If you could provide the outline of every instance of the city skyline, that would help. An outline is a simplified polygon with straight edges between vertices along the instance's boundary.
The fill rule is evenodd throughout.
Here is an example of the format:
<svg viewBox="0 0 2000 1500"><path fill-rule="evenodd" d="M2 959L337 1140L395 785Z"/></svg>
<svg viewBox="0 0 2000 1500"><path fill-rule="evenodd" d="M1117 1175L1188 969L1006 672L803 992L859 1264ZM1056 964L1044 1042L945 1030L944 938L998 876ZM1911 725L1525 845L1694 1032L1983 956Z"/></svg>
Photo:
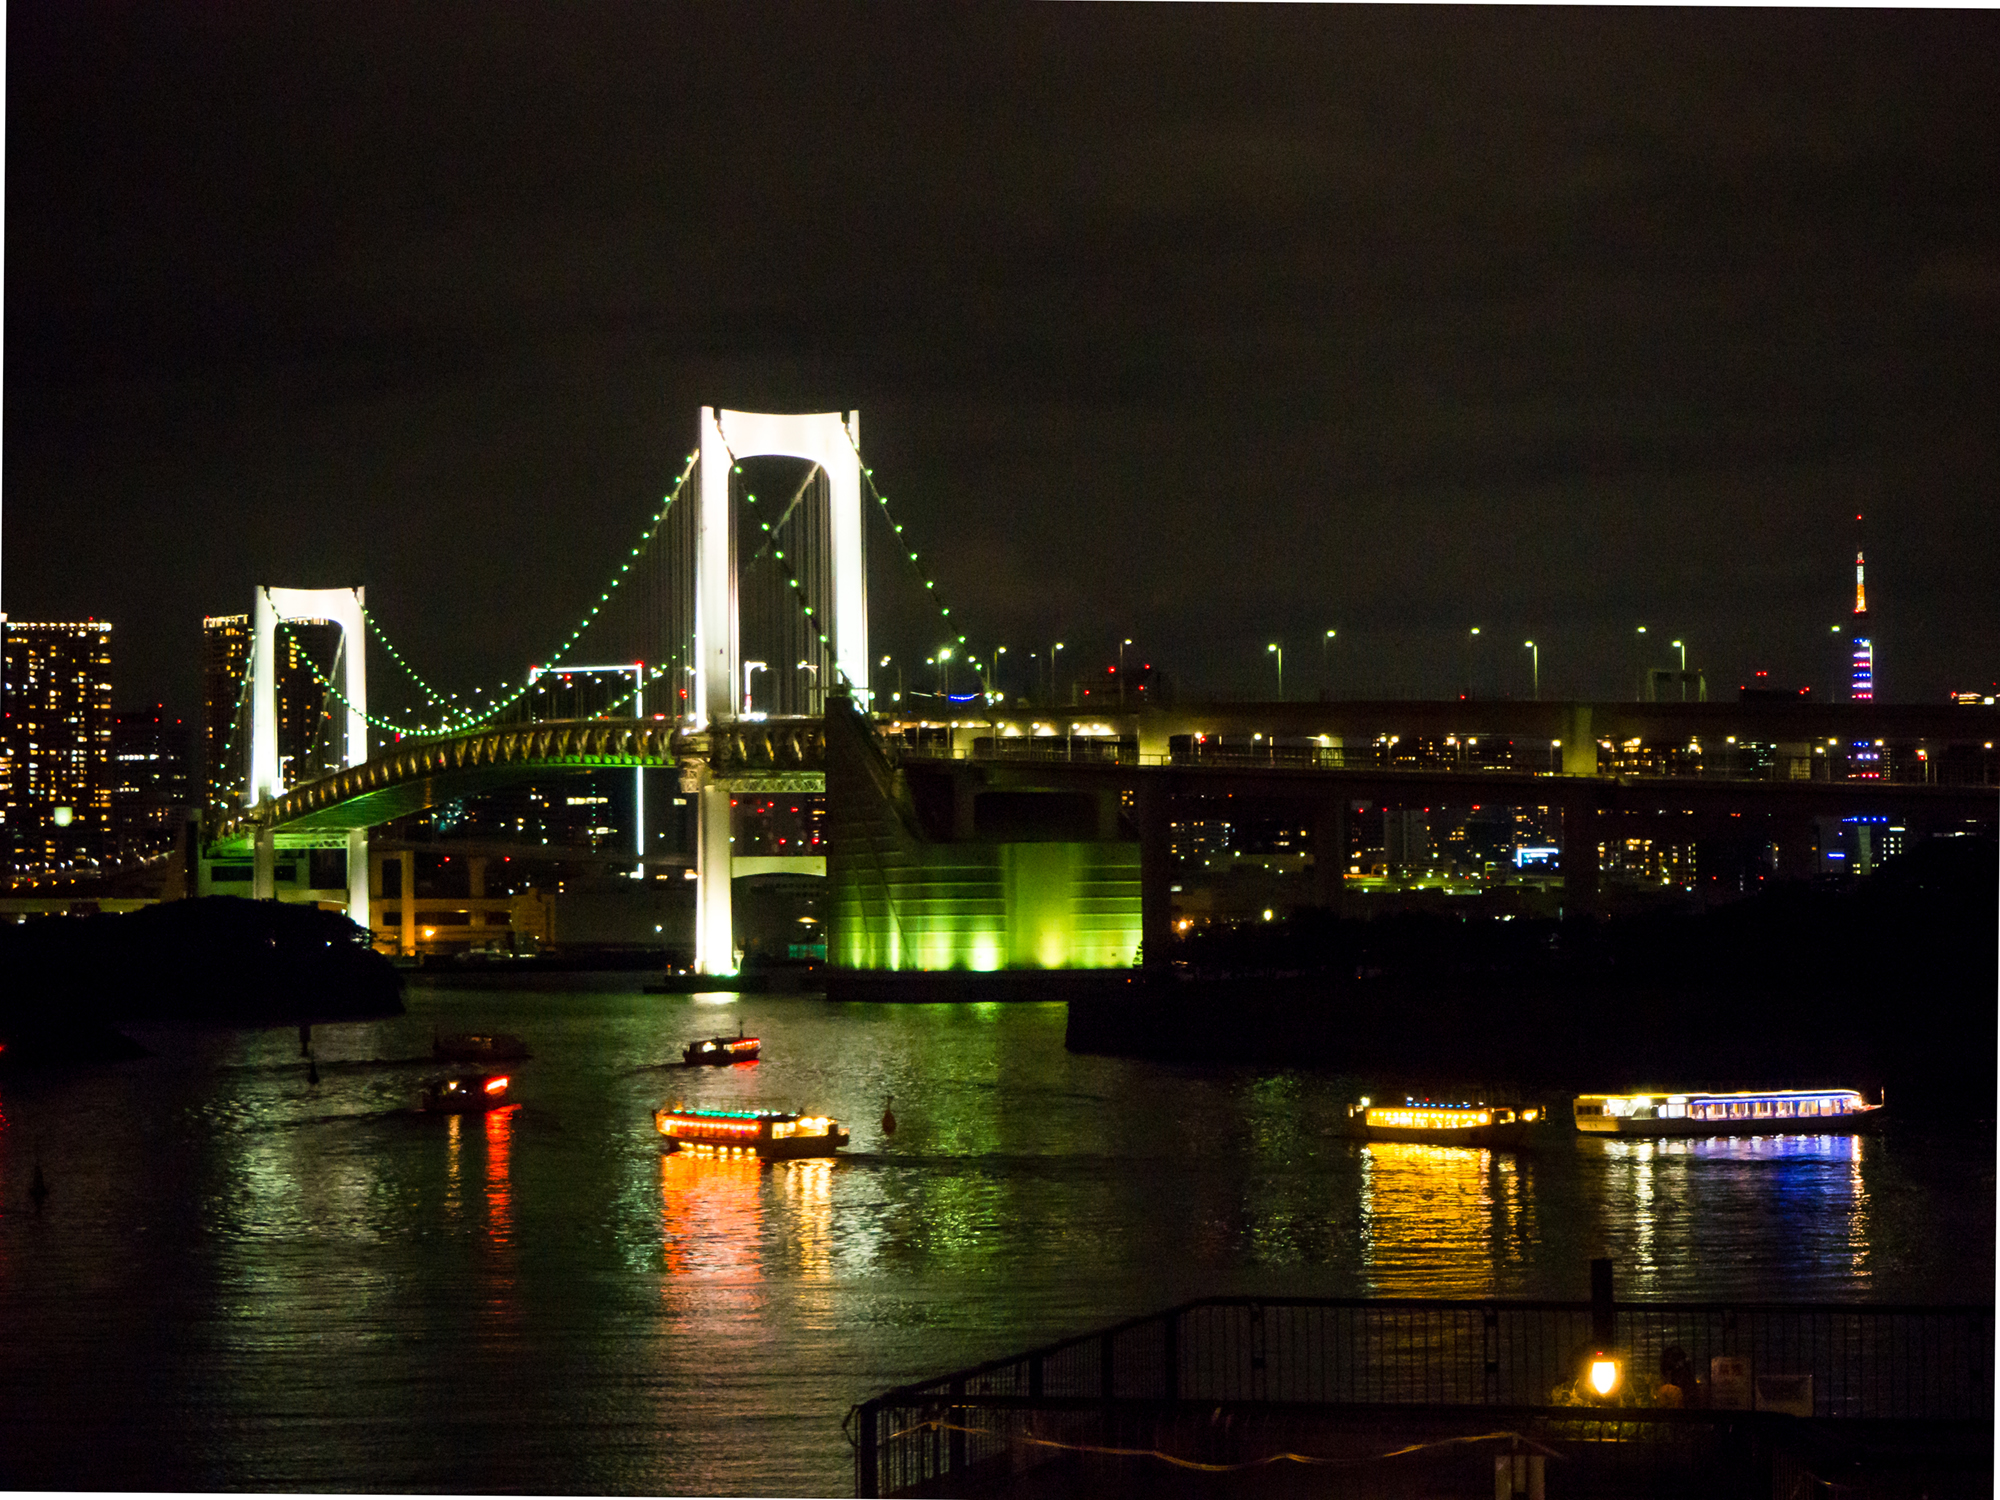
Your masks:
<svg viewBox="0 0 2000 1500"><path fill-rule="evenodd" d="M1288 697L1526 693L1532 667L1544 696L1629 696L1646 640L1682 640L1715 693L1753 679L1829 692L1845 681L1847 517L1866 512L1875 664L1886 699L1924 701L1989 682L2000 659L1989 502L2000 474L1990 423L2000 239L1990 198L1995 21L1988 15L1743 15L1005 10L859 30L840 9L679 18L673 31L599 11L556 40L421 10L343 13L296 26L167 10L113 17L31 5L14 15L4 607L13 618L121 621L120 701L198 706L198 618L246 609L254 585L367 584L375 613L442 686L493 684L543 662L681 469L701 405L864 411L867 458L976 643L1107 656L1126 638L1189 692L1274 690L1267 644L1289 645Z"/></svg>

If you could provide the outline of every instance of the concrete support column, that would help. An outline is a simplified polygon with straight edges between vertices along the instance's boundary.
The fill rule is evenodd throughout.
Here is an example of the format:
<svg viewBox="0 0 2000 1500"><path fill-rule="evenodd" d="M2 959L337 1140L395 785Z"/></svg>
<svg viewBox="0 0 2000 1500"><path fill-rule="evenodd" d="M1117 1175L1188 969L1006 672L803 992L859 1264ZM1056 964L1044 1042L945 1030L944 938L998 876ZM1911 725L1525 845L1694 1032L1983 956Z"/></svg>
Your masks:
<svg viewBox="0 0 2000 1500"><path fill-rule="evenodd" d="M1318 803L1314 809L1312 829L1314 904L1343 915L1344 881L1348 863L1349 837L1349 805L1345 798Z"/></svg>
<svg viewBox="0 0 2000 1500"><path fill-rule="evenodd" d="M737 971L734 943L731 883L733 873L732 818L731 800L728 788L704 776L698 796L697 819L696 970L702 974L729 975Z"/></svg>
<svg viewBox="0 0 2000 1500"><path fill-rule="evenodd" d="M1572 703L1564 706L1562 713L1561 752L1563 775L1595 776L1598 769L1598 746L1592 730L1592 706L1587 703Z"/></svg>
<svg viewBox="0 0 2000 1500"><path fill-rule="evenodd" d="M468 857L468 895L473 899L483 899L486 894L486 874L489 861L489 856L472 855Z"/></svg>
<svg viewBox="0 0 2000 1500"><path fill-rule="evenodd" d="M1142 966L1151 969L1165 969L1172 935L1172 909L1171 892L1172 860L1169 800L1166 788L1150 777L1140 780L1135 799L1140 848Z"/></svg>
<svg viewBox="0 0 2000 1500"><path fill-rule="evenodd" d="M352 830L347 837L348 917L363 929L372 932L370 905L370 863L366 830Z"/></svg>
<svg viewBox="0 0 2000 1500"><path fill-rule="evenodd" d="M275 848L274 831L268 823L260 823L253 833L253 865L252 898L258 900L272 900L276 898L275 883Z"/></svg>
<svg viewBox="0 0 2000 1500"><path fill-rule="evenodd" d="M951 776L952 799L952 838L956 841L970 841L974 836L976 823L975 816L975 797L977 788L973 775L960 769Z"/></svg>
<svg viewBox="0 0 2000 1500"><path fill-rule="evenodd" d="M406 958L417 954L416 890L416 867L414 850L404 850L398 856L401 886L400 911L400 951Z"/></svg>
<svg viewBox="0 0 2000 1500"><path fill-rule="evenodd" d="M1590 802L1579 797L1564 801L1561 810L1562 819L1560 865L1563 878L1565 915L1596 914L1600 906L1599 818Z"/></svg>

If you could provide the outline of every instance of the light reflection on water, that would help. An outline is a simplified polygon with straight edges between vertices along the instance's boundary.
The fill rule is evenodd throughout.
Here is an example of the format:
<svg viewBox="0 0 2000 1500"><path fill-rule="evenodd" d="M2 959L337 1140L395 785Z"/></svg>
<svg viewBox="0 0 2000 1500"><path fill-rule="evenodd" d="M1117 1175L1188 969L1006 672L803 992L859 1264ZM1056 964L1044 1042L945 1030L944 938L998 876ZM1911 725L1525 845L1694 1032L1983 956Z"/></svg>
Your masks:
<svg viewBox="0 0 2000 1500"><path fill-rule="evenodd" d="M844 1494L852 1478L839 1421L850 1403L883 1388L1206 1293L1582 1297L1590 1257L1611 1253L1627 1296L1948 1300L1991 1295L1994 1172L1982 1138L1907 1135L1661 1141L1582 1140L1523 1154L1350 1141L1340 1130L1355 1082L1321 1074L1182 1069L1065 1053L1061 1006L831 1007L809 997L653 997L622 991L413 992L408 1018L317 1034L321 1084L308 1085L292 1032L148 1036L157 1058L0 1085L0 1487ZM707 1106L823 1109L854 1132L843 1160L777 1163L659 1152L650 1110L676 1097ZM513 1030L531 1042L506 1109L472 1116L416 1114L432 1030ZM720 1005L765 1040L762 1064L720 1069L670 1068L685 1041L727 1029ZM37 1152L54 1192L40 1215L24 1195ZM876 1122L891 1093L902 1128L884 1139Z"/></svg>

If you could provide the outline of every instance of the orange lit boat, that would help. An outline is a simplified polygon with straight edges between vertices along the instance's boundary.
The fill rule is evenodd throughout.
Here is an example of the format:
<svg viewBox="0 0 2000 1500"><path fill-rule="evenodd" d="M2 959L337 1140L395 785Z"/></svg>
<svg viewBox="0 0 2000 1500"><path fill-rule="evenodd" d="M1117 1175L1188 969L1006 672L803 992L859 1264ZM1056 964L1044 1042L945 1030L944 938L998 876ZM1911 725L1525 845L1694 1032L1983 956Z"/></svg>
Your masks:
<svg viewBox="0 0 2000 1500"><path fill-rule="evenodd" d="M1858 1090L1823 1089L1677 1094L1578 1095L1573 1103L1576 1128L1583 1133L1654 1137L1695 1137L1785 1134L1857 1134L1873 1129L1884 1103L1869 1104Z"/></svg>
<svg viewBox="0 0 2000 1500"><path fill-rule="evenodd" d="M1348 1108L1351 1131L1366 1140L1461 1146L1470 1148L1509 1149L1526 1145L1546 1123L1546 1111L1535 1107L1514 1108L1478 1103L1444 1103L1410 1100L1397 1104L1378 1104L1366 1098Z"/></svg>
<svg viewBox="0 0 2000 1500"><path fill-rule="evenodd" d="M831 1118L787 1112L700 1109L678 1104L655 1111L655 1125L669 1151L683 1150L704 1153L782 1159L832 1156L848 1143L850 1135Z"/></svg>
<svg viewBox="0 0 2000 1500"><path fill-rule="evenodd" d="M507 1096L510 1080L506 1075L457 1075L437 1080L425 1087L421 1107L428 1112L459 1113L481 1113L513 1103Z"/></svg>
<svg viewBox="0 0 2000 1500"><path fill-rule="evenodd" d="M683 1050L683 1063L690 1066L722 1066L758 1060L761 1048L760 1038L744 1036L740 1031L736 1038L721 1036L690 1042Z"/></svg>

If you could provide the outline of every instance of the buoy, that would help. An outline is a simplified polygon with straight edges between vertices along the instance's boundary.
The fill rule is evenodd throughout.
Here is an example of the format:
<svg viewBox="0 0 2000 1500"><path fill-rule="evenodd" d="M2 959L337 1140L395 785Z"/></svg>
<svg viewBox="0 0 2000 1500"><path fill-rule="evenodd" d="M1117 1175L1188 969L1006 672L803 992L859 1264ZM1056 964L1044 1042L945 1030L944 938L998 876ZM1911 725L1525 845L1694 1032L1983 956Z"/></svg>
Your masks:
<svg viewBox="0 0 2000 1500"><path fill-rule="evenodd" d="M50 1194L41 1165L37 1162L33 1169L29 1193L38 1211Z"/></svg>
<svg viewBox="0 0 2000 1500"><path fill-rule="evenodd" d="M891 1136L896 1132L897 1126L896 1117L891 1106L893 1102L893 1095L885 1097L885 1107L881 1121L881 1131L886 1136Z"/></svg>

